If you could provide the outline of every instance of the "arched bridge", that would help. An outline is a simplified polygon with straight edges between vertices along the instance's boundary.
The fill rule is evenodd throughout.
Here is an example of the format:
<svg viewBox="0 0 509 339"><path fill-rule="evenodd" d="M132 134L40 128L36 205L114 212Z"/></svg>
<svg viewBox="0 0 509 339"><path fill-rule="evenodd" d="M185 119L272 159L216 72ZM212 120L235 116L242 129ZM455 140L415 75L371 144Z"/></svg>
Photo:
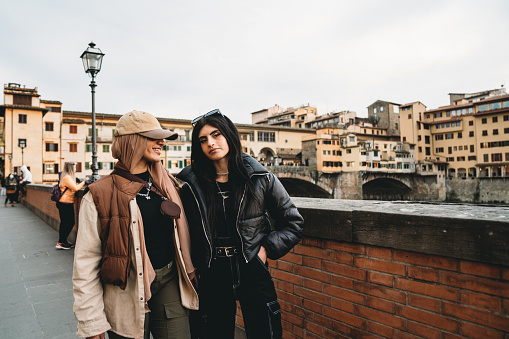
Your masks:
<svg viewBox="0 0 509 339"><path fill-rule="evenodd" d="M361 172L322 173L313 168L304 166L268 166L267 169L274 173L281 181L291 196L322 198L378 200L445 200L445 178L437 176L423 176L411 173Z"/></svg>

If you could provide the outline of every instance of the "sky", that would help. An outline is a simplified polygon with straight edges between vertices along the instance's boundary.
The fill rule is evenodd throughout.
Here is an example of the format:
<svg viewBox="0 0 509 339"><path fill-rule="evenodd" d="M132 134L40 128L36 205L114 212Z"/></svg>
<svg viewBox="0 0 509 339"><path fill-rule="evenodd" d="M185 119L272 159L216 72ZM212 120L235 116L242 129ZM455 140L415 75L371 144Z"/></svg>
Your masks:
<svg viewBox="0 0 509 339"><path fill-rule="evenodd" d="M251 113L277 104L285 108L306 105L317 107L319 114L348 110L367 117L367 107L378 99L401 104L420 101L430 109L449 104L448 93L469 93L509 86L509 19L509 0L412 1L340 0L292 1L265 0L251 1L227 0L103 1L34 0L12 1L3 0L0 13L0 80L3 84L17 83L30 88L38 87L41 99L62 101L64 110L91 112L90 80L79 58L92 40L105 54L102 68L96 79L96 113L124 114L134 109L148 112L158 117L190 119L218 107L236 123L251 123Z"/></svg>

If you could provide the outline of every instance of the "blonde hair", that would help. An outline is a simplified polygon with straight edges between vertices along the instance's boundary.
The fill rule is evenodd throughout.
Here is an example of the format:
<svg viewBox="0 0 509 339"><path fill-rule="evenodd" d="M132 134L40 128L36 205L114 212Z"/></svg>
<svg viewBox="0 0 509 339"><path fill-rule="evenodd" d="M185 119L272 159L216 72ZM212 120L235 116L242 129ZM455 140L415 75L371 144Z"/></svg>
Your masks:
<svg viewBox="0 0 509 339"><path fill-rule="evenodd" d="M65 162L64 165L63 171L61 172L60 179L60 185L61 183L63 178L67 175L71 176L72 180L75 181L75 170L74 166L76 165L76 162Z"/></svg>

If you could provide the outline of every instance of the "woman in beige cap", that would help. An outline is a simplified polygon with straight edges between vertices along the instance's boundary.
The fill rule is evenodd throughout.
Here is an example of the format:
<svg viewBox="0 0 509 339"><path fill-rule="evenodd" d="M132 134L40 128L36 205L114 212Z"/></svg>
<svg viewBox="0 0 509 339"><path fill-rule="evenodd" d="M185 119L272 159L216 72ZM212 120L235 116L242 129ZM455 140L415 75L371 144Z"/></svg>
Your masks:
<svg viewBox="0 0 509 339"><path fill-rule="evenodd" d="M188 309L198 309L198 299L195 287L195 270L190 257L190 241L186 216L183 211L175 179L161 166L160 155L165 139L175 139L177 134L161 128L159 123L149 112L133 111L122 116L117 123L111 153L118 161L113 172L88 186L89 190L83 198L79 218L79 229L76 245L73 276L74 312L78 322L77 336L89 338L104 338L107 331L109 338L149 338L149 332L156 338L190 338Z"/></svg>

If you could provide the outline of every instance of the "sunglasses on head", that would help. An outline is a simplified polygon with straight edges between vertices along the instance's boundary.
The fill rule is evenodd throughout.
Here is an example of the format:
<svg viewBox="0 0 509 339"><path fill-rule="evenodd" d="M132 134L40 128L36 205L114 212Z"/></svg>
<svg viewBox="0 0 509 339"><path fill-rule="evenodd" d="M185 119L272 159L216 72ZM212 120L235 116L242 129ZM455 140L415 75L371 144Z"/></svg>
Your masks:
<svg viewBox="0 0 509 339"><path fill-rule="evenodd" d="M215 109L211 111L210 111L207 113L195 118L191 121L192 126L194 127L198 121L200 121L202 118L216 114L219 114L224 117L224 116L219 109Z"/></svg>

